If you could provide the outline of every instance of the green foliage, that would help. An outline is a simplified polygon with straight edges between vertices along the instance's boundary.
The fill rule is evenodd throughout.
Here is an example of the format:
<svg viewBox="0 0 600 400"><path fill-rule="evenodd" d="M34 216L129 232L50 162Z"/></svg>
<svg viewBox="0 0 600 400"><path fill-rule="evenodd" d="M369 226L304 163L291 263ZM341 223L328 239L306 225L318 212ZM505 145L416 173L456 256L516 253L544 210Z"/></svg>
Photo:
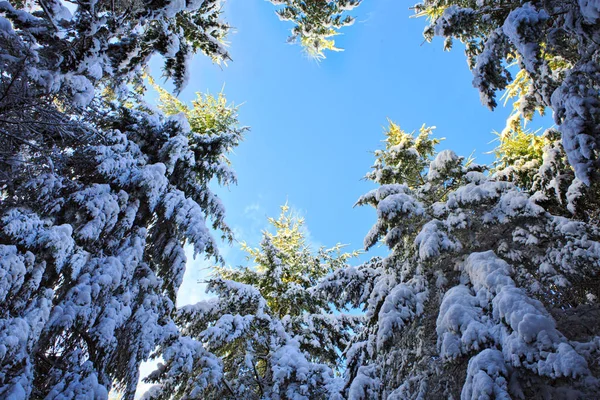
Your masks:
<svg viewBox="0 0 600 400"><path fill-rule="evenodd" d="M358 253L341 253L339 244L331 249L320 248L315 255L308 246L302 218L297 218L285 204L278 219L268 218L274 232L265 231L259 248L243 247L253 265L239 268L215 267L215 276L208 280L207 291L216 296L178 309L175 320L186 337L171 342L161 350L165 362L145 380L161 384L149 399L167 399L187 397L214 399L221 398L260 400L302 398L340 400L341 378L335 375L343 364L342 353L358 326L360 318L335 312L326 295L317 289L324 276L347 267L346 261Z"/></svg>
<svg viewBox="0 0 600 400"><path fill-rule="evenodd" d="M210 0L201 2L198 12L193 13L182 11L176 14L174 18L170 18L168 24L152 24L146 31L147 41L155 43L159 52L166 58L163 70L165 76L172 79L175 85L175 92L178 93L187 84L188 74L188 63L194 53L201 52L209 57L217 64L225 63L230 57L225 47L226 43L225 39L231 27L221 19L222 13L220 1Z"/></svg>
<svg viewBox="0 0 600 400"><path fill-rule="evenodd" d="M294 215L289 206L283 205L278 219L268 218L270 225L274 228L274 232L265 231L259 248L252 248L243 242L242 247L248 254L248 259L255 265L237 268L215 267L216 274L221 279L230 280L249 285L257 289L266 302L271 312L278 318L287 320L291 331L301 343L301 349L312 355L316 361L328 363L335 367L338 363L341 351L349 338L350 319L340 316L340 321L328 318L326 314L334 312L329 303L313 293L312 289L319 283L321 279L334 271L345 266L350 258L358 256L358 251L342 252L343 245L338 244L331 248L320 247L314 254L307 242L303 219Z"/></svg>
<svg viewBox="0 0 600 400"><path fill-rule="evenodd" d="M375 162L366 178L372 180L385 188L389 188L390 192L412 193L422 205L432 206L436 203L447 200L448 194L467 182L467 172L484 172L488 167L475 164L471 158L466 159L448 150L439 151L435 148L443 139L431 137L435 128L422 125L417 136L412 133L406 133L396 124L390 121L389 129L384 132L386 145L385 149L375 151ZM419 211L411 205L406 207L402 212L394 213L393 221L390 225L380 224L373 228L364 240L366 250L375 245L379 240L383 240L390 248L399 242L400 237L404 241L414 239L412 235L416 233L410 226L421 223L423 218ZM361 197L356 204L378 206L382 195L372 192ZM389 232L385 230L395 224L405 225L402 229L394 229ZM402 250L409 253L413 252L412 245Z"/></svg>
<svg viewBox="0 0 600 400"><path fill-rule="evenodd" d="M375 171L367 175L382 185L359 198L357 204L374 206L378 219L364 240L367 249L380 241L391 250L386 258L377 257L362 265L336 271L320 285L339 308L349 304L364 311L365 319L346 351L346 396L353 399L445 398L485 398L492 392L498 398L535 398L542 387L554 398L565 390L576 389L586 398L597 392L597 369L591 366L596 357L572 342L595 343L599 326L587 323L583 330L564 322L600 312L596 299L589 288L595 285L600 252L597 224L580 215L579 207L586 195L573 190L577 184L556 130L549 130L540 137L531 132L519 131L500 137L499 164L487 175L486 169L448 150L436 151L434 140L427 135L420 149L417 138L392 125L386 133L386 148L376 153ZM524 309L534 306L539 321L547 317L546 334L529 336L515 320L524 321ZM519 170L510 175L509 170L527 159L535 168ZM504 371L497 390L489 370ZM574 360L561 372L568 345ZM576 364L582 373L573 374L569 369ZM553 364L549 369L540 368L544 363ZM497 359L487 357L494 351ZM502 310L509 306L511 315Z"/></svg>
<svg viewBox="0 0 600 400"><path fill-rule="evenodd" d="M159 108L168 116L175 115L181 113L185 116L193 132L214 135L227 129L228 127L237 125L237 107L229 104L223 92L220 92L216 97L210 94L196 93L196 99L191 101L193 107L189 107L175 96L155 83L155 81L149 76L149 81L151 85L159 94Z"/></svg>
<svg viewBox="0 0 600 400"><path fill-rule="evenodd" d="M405 183L410 187L416 187L424 182L424 175L435 152L435 146L440 143L442 139L432 138L431 136L435 127L428 127L424 125L419 129L419 133L415 138L414 133L407 133L392 121L388 119L388 128L384 133L386 137L384 141L386 149L375 151L375 162L372 168L374 170L367 174L366 178L381 184L398 183Z"/></svg>
<svg viewBox="0 0 600 400"><path fill-rule="evenodd" d="M531 188L534 182L534 178L543 162L544 148L550 141L535 132L523 129L522 124L514 124L510 130L506 129L500 133L496 133L499 144L494 150L496 158L494 162L494 171L498 172L503 171L505 178L509 180L523 188Z"/></svg>
<svg viewBox="0 0 600 400"><path fill-rule="evenodd" d="M0 398L107 398L110 390L119 390L125 399L134 399L139 379L139 367L156 349L181 336L174 319L176 296L186 268L185 244L193 247L195 253L218 258L217 243L206 221L228 238L232 235L224 221L224 206L208 185L214 179L226 184L235 182L235 174L227 165L225 154L238 144L244 129L237 127L236 110L227 111L221 100L205 98L185 112L168 116L143 102L143 74L152 56L159 55L164 61L164 72L179 92L186 83L191 56L201 51L216 61L228 58L223 41L228 26L220 20L222 1L122 0L78 1L46 0L0 2L0 115L0 272L11 277L7 285L0 281L0 335L3 347L0 363ZM185 115L197 119L192 130Z"/></svg>
<svg viewBox="0 0 600 400"><path fill-rule="evenodd" d="M295 24L288 42L299 42L311 58L320 59L325 58L325 51L342 51L335 46L335 41L331 38L339 34L338 29L350 25L354 22L354 18L350 16L342 16L345 12L351 10L359 5L361 0L271 0L272 4L284 6L276 11L281 20L293 22Z"/></svg>
<svg viewBox="0 0 600 400"><path fill-rule="evenodd" d="M149 84L159 93L158 105L160 110L167 116L184 116L190 128L186 136L191 152L184 158L190 163L188 167L195 172L194 178L188 175L181 177L187 187L192 188L195 184L199 184L206 189L211 179L216 178L220 185L228 185L236 182L236 175L230 170L223 167L231 165L227 156L240 142L248 128L239 126L238 120L237 107L229 104L223 92L216 95L196 93L197 97L191 103L191 107L181 101L175 96L156 84L152 78L148 77ZM222 205L215 199L210 199L199 196L197 200L217 216L214 220L213 228L221 230L225 239L231 241L233 237L231 230L222 221L223 214ZM170 149L164 150L177 152L177 144Z"/></svg>
<svg viewBox="0 0 600 400"><path fill-rule="evenodd" d="M306 241L304 226L304 219L295 216L288 205L283 205L278 219L268 218L270 225L275 229L274 233L267 231L263 232L263 240L259 248L249 247L246 243L242 243L242 249L248 253L247 259L253 262L254 266L235 269L217 267L217 273L221 278L249 284L257 288L266 300L271 310L277 314L280 318L286 315L299 316L304 312L315 312L324 305L311 299L309 294L304 298L290 297L286 294L293 286L305 290L317 284L320 279L346 263L348 259L359 255L356 251L349 253L342 253L342 245L338 244L331 248L320 247L315 255Z"/></svg>
<svg viewBox="0 0 600 400"><path fill-rule="evenodd" d="M519 56L510 54L506 57L510 67L515 67L518 69L512 80L508 83L502 96L505 107L509 102L511 103L512 111L506 122L506 126L501 134L506 135L510 130L514 133L521 132L528 132L525 127L528 122L532 121L536 113L541 116L545 115L546 107L542 104L535 102L531 97L534 90L533 81L531 75L524 69L518 66L523 64ZM552 71L564 71L572 67L571 65L559 56L553 56L545 51L545 46L542 46L541 55L547 62Z"/></svg>
<svg viewBox="0 0 600 400"><path fill-rule="evenodd" d="M515 123L509 130L508 126L502 133L496 133L499 144L494 151L496 157L491 172L498 180L508 181L534 196L537 202L556 215L562 215L597 225L599 221L598 204L598 196L599 190L598 186L586 187L577 179L562 145L560 132L555 129L549 129L541 134L537 131L526 130L520 123Z"/></svg>

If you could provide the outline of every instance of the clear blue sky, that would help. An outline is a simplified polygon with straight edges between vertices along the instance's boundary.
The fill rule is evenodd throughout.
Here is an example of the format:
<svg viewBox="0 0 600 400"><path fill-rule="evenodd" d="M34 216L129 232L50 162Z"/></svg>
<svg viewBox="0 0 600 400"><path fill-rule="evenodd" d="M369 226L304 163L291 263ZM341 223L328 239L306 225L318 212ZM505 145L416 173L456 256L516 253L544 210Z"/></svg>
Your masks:
<svg viewBox="0 0 600 400"><path fill-rule="evenodd" d="M198 91L216 93L223 89L229 101L240 105L239 121L252 129L231 157L240 184L227 190L217 190L227 208L227 221L236 231L238 240L258 245L260 233L267 225L266 216L278 216L280 205L286 201L304 217L313 244L330 246L339 242L349 244L350 249L361 248L364 236L376 220L374 210L366 207L352 208L358 197L374 187L361 179L373 163L372 151L382 147L383 129L389 117L407 131L417 130L423 123L437 126L437 135L446 138L439 149L449 148L464 156L474 153L477 163L487 163L493 158L487 153L494 148L492 131L502 129L509 110L501 107L492 113L480 103L478 92L471 85L472 76L459 43L452 52L443 52L441 39L425 44L422 35L426 20L411 18L410 2L394 0L367 0L351 13L357 18L354 25L343 29L335 42L346 51L328 54L327 58L319 63L308 58L299 46L285 43L292 24L278 20L271 3L263 0L227 0L223 16L236 30L228 39L233 60L221 69L199 54L192 61L192 78L179 98L190 101ZM196 301L202 296L203 288L196 283L204 274L199 270L208 263L197 260L188 262L188 271L180 295L180 304ZM241 265L244 261L236 243L233 248L223 245L221 249L229 265ZM157 76L160 71L157 63L152 71Z"/></svg>

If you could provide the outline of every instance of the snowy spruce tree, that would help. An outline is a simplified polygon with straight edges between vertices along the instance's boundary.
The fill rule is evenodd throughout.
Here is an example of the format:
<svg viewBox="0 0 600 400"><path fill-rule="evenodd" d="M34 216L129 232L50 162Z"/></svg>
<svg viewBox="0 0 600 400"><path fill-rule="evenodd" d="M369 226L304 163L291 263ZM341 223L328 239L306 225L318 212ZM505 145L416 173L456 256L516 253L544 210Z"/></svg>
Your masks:
<svg viewBox="0 0 600 400"><path fill-rule="evenodd" d="M224 107L221 99L199 99L196 120L187 120L185 111L170 116L145 104L131 88L140 87L142 72L153 53L165 58L165 73L181 90L187 77L187 60L197 50L219 59L227 57L219 41L227 28L219 19L219 1L183 2L85 2L67 7L60 1L0 3L0 49L2 68L0 84L0 397L12 399L37 398L106 398L110 389L117 389L127 398L133 398L139 377L138 367L160 343L181 335L173 321L175 298L185 267L184 243L192 244L197 254L218 256L208 224L231 236L223 220L224 208L208 186L213 177L226 184L236 180L224 155L239 142L243 129L237 127L235 109Z"/></svg>
<svg viewBox="0 0 600 400"><path fill-rule="evenodd" d="M157 369L147 380L158 384L147 392L144 399L198 398L205 399L341 399L342 380L337 374L341 366L341 354L351 339L352 328L356 328L356 318L342 313L334 313L327 299L314 290L319 280L328 274L346 266L346 262L354 253L340 253L340 245L330 249L321 248L314 254L308 246L302 229L303 220L293 216L288 207L284 205L280 218L268 220L275 229L274 233L265 231L259 248L244 247L253 266L233 269L216 267L214 277L208 281L208 291L216 296L178 310L175 320L185 337L164 344L160 352L164 359Z"/></svg>
<svg viewBox="0 0 600 400"><path fill-rule="evenodd" d="M600 50L599 38L600 8L598 2L585 0L537 1L497 1L493 0L469 1L423 0L414 7L418 15L427 16L430 22L425 31L425 37L431 40L435 35L444 37L447 50L451 47L453 38L460 40L464 45L468 63L473 73L473 84L480 92L482 101L492 109L496 106L495 93L507 89L512 90L518 102L518 114L529 120L536 110L551 109L562 138L562 144L578 179L587 185L599 181L600 151L600 71L598 65ZM515 78L511 73L511 64L516 64L517 72Z"/></svg>
<svg viewBox="0 0 600 400"><path fill-rule="evenodd" d="M339 34L338 29L354 24L354 17L344 14L360 5L361 0L270 0L275 6L282 6L275 11L281 20L293 22L292 35L288 38L289 42L299 42L310 56L319 59L325 58L325 51L342 51L335 46L335 41L331 38Z"/></svg>
<svg viewBox="0 0 600 400"><path fill-rule="evenodd" d="M207 185L213 177L226 184L236 179L222 155L239 141L242 130L236 127L235 111L209 104L210 115L205 126L194 124L192 128L182 113L167 117L142 105L133 107L115 106L104 115L101 133L86 145L68 149L55 149L45 169L24 164L20 179L4 189L1 211L2 318L0 322L1 396L11 398L105 398L112 387L133 398L138 380L138 367L159 344L181 335L172 319L177 291L182 280L186 261L183 247L186 242L193 246L196 254L217 255L215 242L209 231L207 218L212 218L213 226L230 235L223 221L223 206Z"/></svg>
<svg viewBox="0 0 600 400"><path fill-rule="evenodd" d="M588 223L569 212L583 206L567 194L562 209L556 196L551 198L544 185L540 191L520 186L520 181L506 178L511 174L498 166L494 171L458 156L450 150L436 151L438 140L431 138L432 128L422 128L417 136L405 133L392 122L386 134L386 149L375 152L376 162L367 177L381 186L358 199L358 205L369 204L377 209L377 221L365 239L365 247L369 248L382 241L391 251L385 258L375 258L359 266L336 270L319 284L317 291L325 293L338 308L360 308L364 313L363 329L359 329L345 354L347 366L344 393L348 399L431 399L435 398L502 399L594 398L599 390L600 325L597 283L600 264L600 231L597 224ZM546 163L561 147L548 135L549 144L542 147L542 166L529 179L542 183L557 165ZM511 156L510 146L505 146L505 153Z"/></svg>

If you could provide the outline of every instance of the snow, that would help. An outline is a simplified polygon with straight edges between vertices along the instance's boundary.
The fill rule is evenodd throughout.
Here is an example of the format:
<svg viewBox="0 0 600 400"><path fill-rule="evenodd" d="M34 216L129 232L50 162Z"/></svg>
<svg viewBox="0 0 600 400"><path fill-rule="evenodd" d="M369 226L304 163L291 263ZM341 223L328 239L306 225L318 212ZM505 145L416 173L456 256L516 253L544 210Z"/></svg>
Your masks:
<svg viewBox="0 0 600 400"><path fill-rule="evenodd" d="M440 355L443 359L447 359L451 360L456 359L472 350L479 350L485 343L490 341L489 327L484 317L480 299L473 295L470 289L463 285L459 285L448 290L443 298L436 324L436 330L438 338L438 346Z"/></svg>
<svg viewBox="0 0 600 400"><path fill-rule="evenodd" d="M97 240L102 233L109 231L114 227L117 222L120 211L120 200L117 194L112 193L109 185L103 185L95 184L90 187L76 193L73 198L86 212L90 218L89 222L82 226L77 233L79 237L85 240ZM125 202L127 197L125 192L121 192L125 198Z"/></svg>
<svg viewBox="0 0 600 400"><path fill-rule="evenodd" d="M589 70L593 74L597 74L598 67L593 63L579 65L579 71L570 71L560 86L552 93L551 104L555 111L554 118L560 124L559 129L562 135L562 142L570 164L575 170L576 177L589 187L590 179L596 159L597 139L592 135L598 123L597 112L600 108L600 101L597 96L597 90L588 77L589 73L581 70Z"/></svg>
<svg viewBox="0 0 600 400"><path fill-rule="evenodd" d="M291 399L308 400L308 397L302 393L303 391L301 386L295 386L285 389L286 381L293 377L301 382L308 380L311 372L311 366L302 353L298 349L299 344L296 342L291 342L276 349L271 356L273 376L273 392L277 393L281 393L285 391L286 397Z"/></svg>
<svg viewBox="0 0 600 400"><path fill-rule="evenodd" d="M7 1L0 1L0 11L4 12L13 16L21 23L25 25L30 24L33 26L37 26L37 23L41 21L28 12L20 9L16 9Z"/></svg>
<svg viewBox="0 0 600 400"><path fill-rule="evenodd" d="M5 301L6 296L17 291L23 285L25 274L27 270L25 262L27 257L31 263L33 256L30 252L25 256L18 254L16 246L0 245L0 302ZM3 358L0 353L0 359Z"/></svg>
<svg viewBox="0 0 600 400"><path fill-rule="evenodd" d="M159 399L163 389L161 385L153 385L146 390L140 398L140 400L150 400Z"/></svg>
<svg viewBox="0 0 600 400"><path fill-rule="evenodd" d="M168 117L142 103L131 87L159 46L148 39L148 26L156 27L164 37L170 37L166 52L175 55L179 48L188 46L178 25L166 18L186 10L187 23L194 27L194 14L208 27L193 29L192 35L213 32L218 1L175 1L139 8L120 16L116 24L110 8L99 10L95 1L65 6L63 0L46 0L44 10L29 1L16 8L8 2L0 1L0 39L9 44L2 53L5 77L15 76L21 99L32 117L45 119L43 133L19 125L19 134L49 152L16 151L13 173L20 178L9 188L3 186L2 200L12 198L0 212L0 301L7 305L0 319L0 397L17 399L40 396L50 399L77 398L107 399L109 389L117 384L127 398L134 395L139 375L138 366L154 352L169 348L165 362L186 362L185 354L193 358L192 366L206 369L192 380L199 387L221 383L220 360L205 350L200 341L183 337L173 318L175 314L174 302L187 260L182 247L187 241L202 255L217 255L216 246L205 220L230 233L223 221L224 207L208 186L214 176L226 184L236 179L224 156L239 141L242 132L231 119L225 128L220 126L211 132L193 132L184 116ZM97 94L105 89L118 97L115 101L98 101ZM234 329L240 317L234 315L229 328L223 318L223 330ZM219 43L217 57L227 54ZM43 369L47 375L33 377Z"/></svg>
<svg viewBox="0 0 600 400"><path fill-rule="evenodd" d="M163 55L163 56L167 58L171 58L175 57L177 53L180 49L180 43L179 36L175 35L173 35L168 38L168 43L167 48Z"/></svg>
<svg viewBox="0 0 600 400"><path fill-rule="evenodd" d="M377 208L378 221L372 228L365 238L364 245L366 249L371 247L385 234L386 244L391 245L399 238L402 233L401 228L395 230L391 229L386 232L389 223L393 223L398 220L403 219L417 218L423 214L425 209L423 205L414 195L408 186L395 184L393 185L383 185L378 189L372 191L360 197L356 204L358 205L369 204L373 205Z"/></svg>
<svg viewBox="0 0 600 400"><path fill-rule="evenodd" d="M356 376L353 380L348 392L348 400L364 400L378 398L379 396L379 391L381 387L381 382L377 375L376 365L360 366Z"/></svg>
<svg viewBox="0 0 600 400"><path fill-rule="evenodd" d="M369 204L377 209L377 221L364 240L367 248L383 237L391 252L386 258L332 274L324 280L320 289L331 291L330 300L335 304L350 304L364 312L363 324L345 353L348 367L347 386L355 398L426 398L442 384L436 375L470 359L462 398L509 398L522 392L520 385L538 379L541 383L559 379L585 386L586 379L592 380L590 366L594 358L576 342L569 341L560 331L544 304L566 307L558 296L575 281L589 273L595 276L600 260L598 232L594 226L578 220L549 214L547 193L554 189L557 201L551 207L568 207L561 201L566 185L548 177L563 174L562 179L569 179L569 170L564 171L560 145L549 136L543 163L532 166L538 186L530 192L509 176L482 173L487 167L463 164L465 160L450 152L441 152L419 172L424 183L409 187L405 184L387 183L361 197L357 204ZM425 310L440 301L434 334L438 345L432 348L426 330ZM566 202L579 207L585 189L576 179ZM380 151L374 169L385 170L388 153ZM400 171L415 160L392 159ZM369 386L377 381L379 392L369 392ZM414 283L420 280L425 282L418 290ZM376 173L368 178L377 181Z"/></svg>
<svg viewBox="0 0 600 400"><path fill-rule="evenodd" d="M0 17L0 30L4 31L4 33L12 34L14 33L11 22L7 19L3 17Z"/></svg>
<svg viewBox="0 0 600 400"><path fill-rule="evenodd" d="M38 246L47 249L52 253L55 260L57 270L59 271L67 260L74 246L74 242L72 236L72 229L71 225L65 224L57 226L46 227L45 221L40 220L38 216L18 209L12 209L1 219L4 224L4 231L23 244L31 247Z"/></svg>
<svg viewBox="0 0 600 400"><path fill-rule="evenodd" d="M65 78L66 82L69 86L72 92L71 104L75 107L83 108L89 105L94 98L95 94L95 90L93 85L87 77L80 75L71 74Z"/></svg>
<svg viewBox="0 0 600 400"><path fill-rule="evenodd" d="M225 314L218 319L214 324L206 329L202 334L202 341L211 342L213 346L218 346L225 343L229 343L242 336L245 335L250 327L254 317L251 315L242 316L238 315Z"/></svg>
<svg viewBox="0 0 600 400"><path fill-rule="evenodd" d="M584 18L585 22L591 25L595 24L600 18L600 2L597 0L578 0L578 3L581 10L581 14Z"/></svg>
<svg viewBox="0 0 600 400"><path fill-rule="evenodd" d="M78 399L88 399L101 400L108 399L108 391L99 381L97 375L93 372L94 368L90 361L85 361L78 369L78 370L68 374L64 377L65 379L52 389L46 397L49 400L60 400L65 398Z"/></svg>
<svg viewBox="0 0 600 400"><path fill-rule="evenodd" d="M418 253L421 260L425 261L429 259L439 257L442 251L453 250L459 250L461 247L460 242L451 240L448 236L442 229L443 224L439 221L434 219L426 223L416 237L414 243L418 248Z"/></svg>
<svg viewBox="0 0 600 400"><path fill-rule="evenodd" d="M512 272L510 265L503 260L495 256L492 250L481 253L472 253L467 259L462 268L467 273L475 291L477 292L484 290L488 291L493 294L497 293L505 286L512 285L513 281L510 275Z"/></svg>
<svg viewBox="0 0 600 400"><path fill-rule="evenodd" d="M438 153L433 161L430 162L427 178L431 181L439 179L448 175L448 172L457 167L460 162L459 157L453 151L449 150L443 150Z"/></svg>
<svg viewBox="0 0 600 400"><path fill-rule="evenodd" d="M380 350L386 345L388 341L396 332L400 332L404 326L417 316L422 315L424 307L423 305L429 295L425 280L416 279L412 282L397 284L387 295L379 312L378 318L377 341L377 349Z"/></svg>
<svg viewBox="0 0 600 400"><path fill-rule="evenodd" d="M163 163L156 163L154 164L146 165L134 172L134 176L133 179L135 183L145 189L145 193L148 198L149 204L152 210L158 204L168 185L168 181L165 176L166 168ZM176 197L180 197L179 193L182 193L178 191Z"/></svg>
<svg viewBox="0 0 600 400"><path fill-rule="evenodd" d="M448 36L452 30L455 24L460 24L460 21L464 19L469 20L471 15L475 13L475 10L468 8L463 8L457 5L453 4L444 9L443 14L436 21L434 29L435 35L440 36Z"/></svg>
<svg viewBox="0 0 600 400"><path fill-rule="evenodd" d="M377 207L378 218L391 220L401 215L411 216L414 215L419 215L423 213L423 209L420 203L414 200L413 196L403 193L396 194L393 194L386 197L380 201Z"/></svg>
<svg viewBox="0 0 600 400"><path fill-rule="evenodd" d="M540 59L539 54L540 50L540 46L537 39L541 32L543 25L549 18L548 13L544 10L538 10L530 3L526 3L512 10L506 19L502 28L504 33L517 49L527 70L531 73L536 72L540 64Z"/></svg>
<svg viewBox="0 0 600 400"><path fill-rule="evenodd" d="M70 11L67 7L63 6L61 1L55 0L53 1L48 1L49 9L50 9L55 21L59 22L63 20L66 21L71 21L73 17L72 13Z"/></svg>
<svg viewBox="0 0 600 400"><path fill-rule="evenodd" d="M366 303L373 289L374 282L381 275L381 269L377 267L377 263L381 261L376 259L371 262L358 267L350 266L336 270L323 278L312 291L316 292L320 296L326 296L327 301L334 302L341 308L345 308L349 306L357 308Z"/></svg>
<svg viewBox="0 0 600 400"><path fill-rule="evenodd" d="M598 160L598 67L595 59L582 60L550 77L540 56L541 42L556 47L543 33L551 22L549 13L528 3L515 7L489 36L476 60L474 82L488 104L508 80L502 62L514 45L525 68L540 82L536 100L553 108L571 167L562 176L560 147L545 150L543 163L528 162L522 168L538 172L539 191L532 198L527 188L479 172L450 150L421 155L409 138L377 154L374 181L410 180L397 171L423 166L415 177L426 184L399 182L384 185L360 198L358 203L375 206L378 220L365 239L366 248L383 238L392 254L355 267L344 265L324 277L302 276L289 282L290 260L269 239L260 243L270 262L268 272L248 273L245 278L261 280L263 286L216 278L208 286L218 297L176 310L174 303L186 268L185 243L192 244L195 254L219 256L207 219L226 232L223 204L208 187L213 176L225 183L236 182L224 156L239 139L239 131L194 132L183 112L168 117L129 96L133 106L110 108L95 100L99 89L118 75L119 104L130 93L128 86L158 48L144 40L146 26L158 27L163 56L185 58L183 71L177 71L179 90L185 85L192 55L183 32L169 21L176 15L192 14L204 5L219 10L219 2L173 0L161 3L159 9L136 9L139 18L112 25L110 11L97 12L94 0L81 9L54 0L47 2L52 25L29 5L17 10L7 1L0 2L0 36L14 47L1 58L8 64L25 59L23 93L57 100L46 104L66 121L42 170L27 169L20 153L14 198L27 200L2 210L0 229L0 301L9 305L0 317L0 397L16 399L37 396L34 375L43 352L61 360L47 374L46 398L107 398L110 386L117 383L132 395L138 380L140 362L155 354L164 360L149 380L157 383L145 396L210 397L212 389L229 381L239 398L244 398L253 382L264 383L265 398L309 399L314 397L368 399L389 395L389 399L427 395L427 371L445 371L449 363L469 359L462 398L509 398L509 378L524 375L565 382L591 379L599 340L571 342L559 330L544 295L577 294L571 283L597 273L600 257L597 226L584 221L587 185L592 185ZM450 5L435 24L436 35L465 34L464 25L479 23L478 10ZM573 23L585 32L600 19L598 0L579 0L562 19L566 34L573 35ZM336 357L325 364L312 349L341 353L349 345L344 355L350 367L345 380L336 376ZM212 26L198 32L217 47L216 57L227 56L213 36L219 28ZM83 45L79 60L53 50L75 43ZM434 330L419 332L423 318L434 318L436 302L441 302ZM259 379L250 372L260 354L266 375ZM400 382L389 383L389 367L397 365L408 366L397 371ZM554 197L561 216L552 216L543 205ZM342 1L338 11L348 11L359 3ZM593 293L583 293L586 302L595 303ZM102 124L87 123L98 116L102 112ZM430 370L418 364L427 356ZM397 164L383 165L387 155ZM352 317L340 312L350 310L360 315ZM514 169L501 176L509 181ZM315 265L330 267L319 258Z"/></svg>
<svg viewBox="0 0 600 400"><path fill-rule="evenodd" d="M508 392L508 384L507 377L509 372L504 362L503 356L500 351L492 349L486 349L469 360L467 372L467 378L461 394L461 400L473 400L494 399L511 400L512 398Z"/></svg>
<svg viewBox="0 0 600 400"><path fill-rule="evenodd" d="M571 213L575 214L577 211L577 200L582 196L582 192L585 187L584 183L580 180L576 178L571 184L568 189L566 196L567 202L567 208Z"/></svg>
<svg viewBox="0 0 600 400"><path fill-rule="evenodd" d="M502 192L513 187L513 185L507 182L488 181L481 183L470 183L460 187L449 195L446 203L448 208L455 208L468 206L468 205L496 199L500 197Z"/></svg>
<svg viewBox="0 0 600 400"><path fill-rule="evenodd" d="M523 366L531 369L542 375L546 375L554 378L564 376L577 376L589 374L587 363L581 355L577 354L561 333L556 330L555 322L540 302L528 296L523 289L516 287L510 275L511 269L507 263L496 257L493 252L489 251L484 253L474 253L470 255L464 265L464 270L468 275L478 298L491 298L492 317L496 323L505 323L511 330L500 330L493 340L501 344L505 352L506 361L515 366ZM563 357L570 362L566 363L559 362Z"/></svg>
<svg viewBox="0 0 600 400"><path fill-rule="evenodd" d="M540 302L529 297L522 289L517 287L510 276L513 271L510 265L496 256L491 250L483 253L471 253L461 268L467 276L472 287L461 285L451 288L444 296L437 321L438 347L443 358L454 359L473 350L479 350L485 346L498 346L501 350L490 348L483 350L470 359L465 384L462 391L461 399L498 398L511 398L506 390L509 367L523 367L552 378L581 376L589 373L587 362L573 348L556 328L554 321Z"/></svg>
<svg viewBox="0 0 600 400"><path fill-rule="evenodd" d="M193 376L192 381L188 383L193 391L200 392L211 385L219 385L223 376L223 366L221 360L205 350L201 343L188 337L181 337L164 349L162 356L165 362L169 367L166 373L168 379L178 379L183 374L187 374L197 371ZM160 363L157 370L150 375L151 377L157 373L161 373L164 368L164 364ZM150 392L155 393L161 388L155 386Z"/></svg>

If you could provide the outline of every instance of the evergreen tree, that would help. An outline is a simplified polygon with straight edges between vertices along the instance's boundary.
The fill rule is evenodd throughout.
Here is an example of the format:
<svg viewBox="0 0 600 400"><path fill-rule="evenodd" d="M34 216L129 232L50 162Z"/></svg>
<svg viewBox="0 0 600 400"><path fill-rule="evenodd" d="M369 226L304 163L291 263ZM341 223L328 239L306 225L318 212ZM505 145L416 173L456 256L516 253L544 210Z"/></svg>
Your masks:
<svg viewBox="0 0 600 400"><path fill-rule="evenodd" d="M160 383L147 393L146 399L192 398L215 399L333 399L340 398L341 380L333 374L341 364L341 354L351 337L352 329L356 327L354 317L340 313L334 314L330 304L313 290L322 277L346 265L346 260L354 254L341 253L339 246L329 249L320 248L314 255L307 244L302 230L303 220L293 216L285 205L278 220L268 219L276 233L264 232L260 248L254 249L244 246L255 266L235 269L216 267L215 277L208 281L208 291L218 296L179 309L175 321L186 337L169 344L161 352L165 360L147 380Z"/></svg>
<svg viewBox="0 0 600 400"><path fill-rule="evenodd" d="M360 4L361 0L270 0L274 5L283 6L276 11L281 20L293 22L292 34L287 41L292 42L299 42L311 57L319 59L325 58L325 51L341 51L335 45L335 41L330 38L339 34L337 30L353 24L354 18L348 15L344 16L344 13L355 8Z"/></svg>
<svg viewBox="0 0 600 400"><path fill-rule="evenodd" d="M437 140L431 138L432 128L423 128L416 137L391 124L387 134L386 148L375 153L376 163L367 177L382 186L360 198L358 204L370 204L377 209L377 222L364 240L366 249L381 241L391 250L387 258L375 258L361 266L336 270L317 286L337 307L352 306L364 311L364 324L345 353L347 360L345 395L350 399L460 398L464 399L517 398L593 398L599 389L598 366L600 327L596 321L600 311L596 286L600 255L600 231L597 225L554 214L543 206L544 198L494 174L484 173L488 169L447 150L435 151ZM544 145L542 159L556 148Z"/></svg>
<svg viewBox="0 0 600 400"><path fill-rule="evenodd" d="M0 188L15 185L22 173L30 174L34 165L38 170L49 169L57 152L78 147L102 133L97 123L108 112L100 99L100 94L111 92L119 98L127 99L130 83L139 86L141 74L152 55L159 54L165 58L165 75L173 78L177 91L183 87L187 76L187 62L193 52L200 50L216 60L227 59L227 54L220 42L227 31L227 25L219 20L220 4L219 0L209 0L189 3L165 0L147 4L137 1L99 1L70 3L68 8L62 0L2 2L0 6L0 144Z"/></svg>
<svg viewBox="0 0 600 400"><path fill-rule="evenodd" d="M175 299L185 268L184 243L190 243L197 254L218 256L215 242L207 226L207 218L229 238L230 232L223 220L223 206L208 186L213 177L226 184L236 181L224 155L239 142L243 129L237 127L236 110L223 106L224 99L199 99L194 110L167 116L129 95L129 102L94 100L96 105L85 110L96 119L83 122L73 120L88 136L59 138L43 152L24 145L16 150L11 181L2 187L2 201L0 205L0 297L0 398L106 398L112 387L121 391L125 398L133 398L139 377L138 367L160 343L179 337L180 333L173 321ZM45 130L37 138L43 143ZM193 116L189 125L186 114Z"/></svg>
<svg viewBox="0 0 600 400"><path fill-rule="evenodd" d="M562 137L562 144L570 164L574 168L577 178L587 185L599 181L598 169L600 161L600 102L598 94L600 87L600 73L598 67L600 9L595 1L497 1L493 0L469 1L424 0L415 6L416 14L428 16L431 21L425 31L426 38L430 39L437 35L446 37L445 48L451 48L453 38L459 39L464 45L468 63L474 74L473 84L480 92L482 101L491 108L496 107L495 92L509 89L509 95L517 98L518 115L530 120L535 111L549 107L552 111ZM520 71L513 80L510 65L514 62Z"/></svg>
<svg viewBox="0 0 600 400"><path fill-rule="evenodd" d="M207 115L205 125L187 122L184 113L168 117L141 101L142 74L152 54L164 56L164 74L173 79L177 91L184 87L188 71L187 62L192 54L200 50L217 61L228 58L221 42L228 28L220 19L220 1L176 2L99 1L66 3L59 0L5 2L0 3L0 277L0 398L105 398L112 387L121 390L126 398L133 398L138 380L138 368L158 344L180 334L172 319L175 297L185 269L184 243L192 244L196 253L218 257L215 243L207 227L207 218L229 238L231 233L223 221L224 208L207 185L215 177L225 185L236 180L224 156L240 139L243 129L238 128L234 109L223 107L222 100L199 99L197 116Z"/></svg>

